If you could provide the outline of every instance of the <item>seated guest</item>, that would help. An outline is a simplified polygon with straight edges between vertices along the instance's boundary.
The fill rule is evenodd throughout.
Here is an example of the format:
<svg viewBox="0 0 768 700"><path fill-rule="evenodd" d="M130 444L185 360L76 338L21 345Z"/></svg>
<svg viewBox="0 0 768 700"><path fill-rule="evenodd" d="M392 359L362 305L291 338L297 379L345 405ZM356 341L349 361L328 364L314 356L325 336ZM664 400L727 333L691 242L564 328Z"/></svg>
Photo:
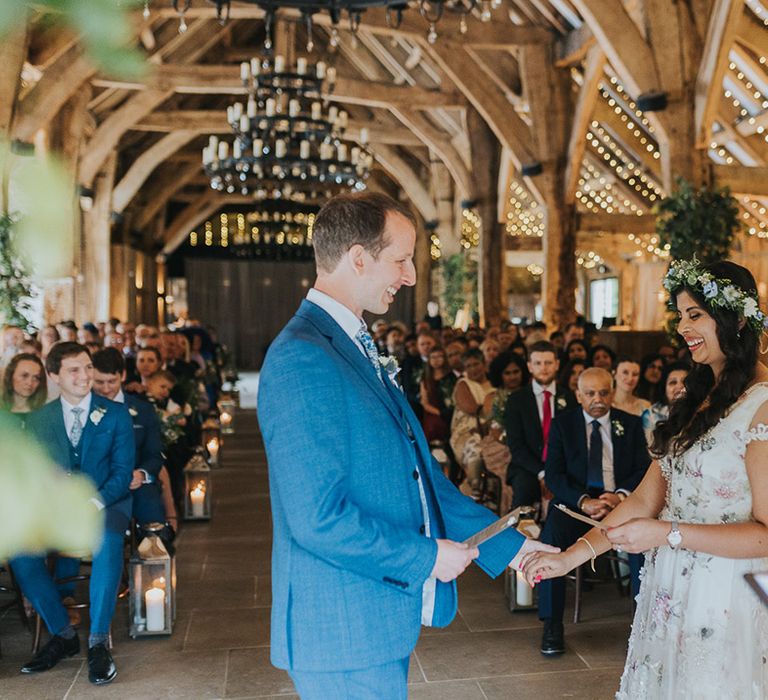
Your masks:
<svg viewBox="0 0 768 700"><path fill-rule="evenodd" d="M53 345L60 340L58 331L57 331L56 326L50 325L41 329L38 335L38 339L42 345L41 356L44 361L48 354L48 353Z"/></svg>
<svg viewBox="0 0 768 700"><path fill-rule="evenodd" d="M653 353L643 357L640 364L640 377L636 393L641 398L645 399L651 403L658 401L663 393L662 373L666 363L663 357L659 354Z"/></svg>
<svg viewBox="0 0 768 700"><path fill-rule="evenodd" d="M90 583L90 610L91 626L88 644L88 679L95 684L110 683L116 676L116 669L107 645L123 565L123 537L130 520L131 504L129 486L135 461L135 449L131 416L126 408L92 393L93 365L86 348L78 343L62 342L52 348L46 360L46 370L61 390L61 398L46 405L30 416L28 428L49 451L54 462L70 474L78 472L91 480L98 493L92 504L104 513L104 531L100 547L93 555ZM80 648L77 634L61 601L60 594L41 554L16 556L10 563L22 591L43 619L52 638L22 669L22 673L35 673L53 668L61 659L76 655Z"/></svg>
<svg viewBox="0 0 768 700"><path fill-rule="evenodd" d="M605 345L599 344L591 347L590 360L591 366L605 369L610 372L613 371L616 355L612 349Z"/></svg>
<svg viewBox="0 0 768 700"><path fill-rule="evenodd" d="M445 352L441 347L436 347L431 350L420 385L420 400L423 411L421 423L428 442L436 441L447 442L449 438L450 419L452 412L452 394L456 379L448 366Z"/></svg>
<svg viewBox="0 0 768 700"><path fill-rule="evenodd" d="M45 404L47 393L46 383L44 379L45 373L42 362L37 355L28 353L21 353L14 356L9 363L3 376L2 391L0 398L0 409L17 417L19 424L24 427L29 414Z"/></svg>
<svg viewBox="0 0 768 700"><path fill-rule="evenodd" d="M122 389L122 382L125 377L125 362L122 352L116 348L106 348L93 355L94 375L94 392L102 397L125 405L132 416L136 451L136 459L130 489L132 493L132 513L139 525L144 526L150 523L165 523L166 517L160 486L158 482L160 471L164 463L160 424L157 414L150 403L133 395L125 394Z"/></svg>
<svg viewBox="0 0 768 700"><path fill-rule="evenodd" d="M530 355L527 367L534 381L509 396L505 412L505 426L510 457L506 480L513 490L512 509L521 506L533 506L541 502L547 441L553 417L559 412L575 406L575 399L569 390L557 385L555 380L559 366L555 347L547 341L539 341L530 346Z"/></svg>
<svg viewBox="0 0 768 700"><path fill-rule="evenodd" d="M464 371L463 356L469 347L463 338L454 338L445 346L447 359L449 367L457 379L463 375Z"/></svg>
<svg viewBox="0 0 768 700"><path fill-rule="evenodd" d="M575 395L577 388L578 377L588 366L585 360L569 360L558 372L557 381L558 385L562 386L568 389Z"/></svg>
<svg viewBox="0 0 768 700"><path fill-rule="evenodd" d="M37 340L33 338L28 338L23 341L20 346L20 353L27 353L42 357L42 344Z"/></svg>
<svg viewBox="0 0 768 700"><path fill-rule="evenodd" d="M482 435L481 414L486 396L494 390L488 379L482 352L476 348L466 351L462 357L466 374L457 381L453 396L454 410L450 430L450 445L459 464L463 468L473 495L479 495L482 460L480 449L480 443Z"/></svg>
<svg viewBox="0 0 768 700"><path fill-rule="evenodd" d="M690 370L690 364L682 362L677 362L665 365L663 372L661 383L664 388L664 397L642 413L641 417L649 446L652 440L652 433L659 422L667 420L671 404L685 394L685 380Z"/></svg>
<svg viewBox="0 0 768 700"><path fill-rule="evenodd" d="M420 403L419 388L429 354L436 343L434 338L430 332L423 332L416 337L416 346L417 354L406 356L403 361L400 375L402 382L403 391L418 417L421 418L422 411Z"/></svg>
<svg viewBox="0 0 768 700"><path fill-rule="evenodd" d="M640 376L640 366L638 362L628 357L619 357L614 371L615 385L615 391L612 402L614 407L636 416L642 415L643 411L650 407L651 403L636 394Z"/></svg>
<svg viewBox="0 0 768 700"><path fill-rule="evenodd" d="M150 377L163 367L162 357L159 349L152 347L140 347L136 355L136 378L126 384L125 389L127 393L146 394L147 390L147 382Z"/></svg>
<svg viewBox="0 0 768 700"><path fill-rule="evenodd" d="M565 347L563 358L566 362L573 359L587 360L589 355L588 348L584 340L578 339L573 339Z"/></svg>
<svg viewBox="0 0 768 700"><path fill-rule="evenodd" d="M611 374L602 369L589 367L579 376L577 397L582 407L561 414L553 421L549 439L545 471L547 485L554 495L554 504L563 504L596 520L601 520L637 487L651 463L640 418L611 407L613 394ZM540 652L546 655L555 655L564 653L563 618L565 599L565 583L562 577L543 581L539 587L539 615L545 624ZM555 507L551 507L541 535L541 541L566 549L589 531L590 526L567 515ZM642 555L629 555L633 593L638 593Z"/></svg>
<svg viewBox="0 0 768 700"><path fill-rule="evenodd" d="M487 338L480 344L479 348L483 353L485 364L489 368L493 360L499 355L501 351L499 342L491 338Z"/></svg>

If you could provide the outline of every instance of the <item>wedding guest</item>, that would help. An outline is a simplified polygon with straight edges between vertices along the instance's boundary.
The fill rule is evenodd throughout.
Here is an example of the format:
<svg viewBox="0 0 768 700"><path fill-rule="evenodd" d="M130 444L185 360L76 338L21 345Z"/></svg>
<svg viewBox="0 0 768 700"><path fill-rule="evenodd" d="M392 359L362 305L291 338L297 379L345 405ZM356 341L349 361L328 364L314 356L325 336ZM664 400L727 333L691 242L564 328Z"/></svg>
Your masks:
<svg viewBox="0 0 768 700"><path fill-rule="evenodd" d="M88 677L93 684L110 683L118 675L107 645L123 563L123 536L129 522L131 507L129 488L135 457L132 420L126 408L92 393L93 367L90 355L83 345L63 341L52 348L46 360L46 370L61 388L61 398L46 405L31 415L27 427L49 451L54 462L69 473L78 472L91 480L98 493L92 504L104 514L104 530L100 547L93 555L90 583L90 633L88 641ZM22 673L34 673L49 670L63 659L78 654L80 647L79 640L42 554L16 556L10 563L22 591L43 619L51 635L50 639L31 660L22 667Z"/></svg>
<svg viewBox="0 0 768 700"><path fill-rule="evenodd" d="M612 406L613 391L611 374L601 368L588 368L579 376L577 397L582 408L562 413L554 419L549 439L545 470L546 484L553 494L553 505L563 504L596 520L601 520L637 487L647 470L650 460L640 419ZM539 617L544 623L540 653L549 656L561 654L565 652L563 625L565 598L565 579L558 578L545 581L539 586ZM563 548L571 546L590 529L588 525L570 517L555 507L550 507L540 541ZM633 591L638 592L641 557L633 554L630 563Z"/></svg>
<svg viewBox="0 0 768 700"><path fill-rule="evenodd" d="M587 361L575 359L568 362L562 366L557 375L557 384L568 389L575 395L578 387L578 378L587 366Z"/></svg>
<svg viewBox="0 0 768 700"><path fill-rule="evenodd" d="M98 329L95 324L88 322L76 331L77 342L86 346L90 343L100 346L101 344L101 338Z"/></svg>
<svg viewBox="0 0 768 700"><path fill-rule="evenodd" d="M479 348L483 354L486 367L490 367L491 362L501 353L501 345L495 340L486 338L480 345Z"/></svg>
<svg viewBox="0 0 768 700"><path fill-rule="evenodd" d="M418 335L416 341L417 355L407 355L403 361L400 375L404 393L420 419L422 411L419 399L419 387L429 354L436 343L431 331L427 331Z"/></svg>
<svg viewBox="0 0 768 700"><path fill-rule="evenodd" d="M6 324L3 328L2 335L2 354L0 354L0 374L15 355L21 351L21 345L25 338L24 331L18 326L10 324Z"/></svg>
<svg viewBox="0 0 768 700"><path fill-rule="evenodd" d="M636 395L653 403L660 399L663 392L663 384L661 383L663 370L666 363L663 357L657 353L653 353L643 357L640 364L640 378L636 392Z"/></svg>
<svg viewBox="0 0 768 700"><path fill-rule="evenodd" d="M631 358L625 356L619 358L614 371L615 387L612 404L616 408L636 416L642 415L643 411L650 407L650 402L635 395L640 376L640 364Z"/></svg>
<svg viewBox="0 0 768 700"><path fill-rule="evenodd" d="M574 340L584 340L585 336L585 328L583 324L576 321L567 323L564 329L564 335L563 340L565 348Z"/></svg>
<svg viewBox="0 0 768 700"><path fill-rule="evenodd" d="M479 446L482 435L481 414L486 396L494 390L488 379L482 352L478 349L469 349L462 356L465 373L456 383L453 396L454 410L450 428L450 445L459 464L465 472L468 484L475 498L479 495L482 461Z"/></svg>
<svg viewBox="0 0 768 700"><path fill-rule="evenodd" d="M59 334L55 326L50 325L43 327L39 333L39 340L41 344L41 356L44 361L52 346L59 341Z"/></svg>
<svg viewBox="0 0 768 700"><path fill-rule="evenodd" d="M123 337L124 342L123 347L123 354L127 357L135 359L137 349L136 334L136 325L130 322L121 322L116 328L116 332L120 333Z"/></svg>
<svg viewBox="0 0 768 700"><path fill-rule="evenodd" d="M559 355L562 354L565 348L565 337L563 331L555 331L551 333L549 338L549 342L555 347Z"/></svg>
<svg viewBox="0 0 768 700"><path fill-rule="evenodd" d="M125 390L130 393L145 394L147 391L147 380L155 373L162 368L162 357L159 350L154 347L143 347L138 350L136 358L136 371L138 375L138 380L130 382L126 385Z"/></svg>
<svg viewBox="0 0 768 700"><path fill-rule="evenodd" d="M445 347L448 364L451 370L457 378L463 376L464 370L463 356L468 348L467 342L460 338L455 338Z"/></svg>
<svg viewBox="0 0 768 700"><path fill-rule="evenodd" d="M547 341L539 341L531 346L527 366L533 381L508 397L505 413L505 427L511 458L505 481L513 488L512 509L521 506L534 506L542 501L542 488L544 481L544 463L547 452L547 442L553 417L562 411L575 405L575 399L569 390L557 385L556 380L559 364L554 346Z"/></svg>
<svg viewBox="0 0 768 700"><path fill-rule="evenodd" d="M601 368L613 373L614 365L616 358L616 353L608 346L601 344L597 344L592 347L590 352L589 361L591 366Z"/></svg>
<svg viewBox="0 0 768 700"><path fill-rule="evenodd" d="M588 360L589 355L589 351L585 341L578 339L574 339L566 344L564 352L564 361L568 361L573 359Z"/></svg>
<svg viewBox="0 0 768 700"><path fill-rule="evenodd" d="M29 414L45 404L47 393L43 363L37 355L29 353L20 353L13 357L6 368L2 383L1 410L17 416L19 424L23 427Z"/></svg>
<svg viewBox="0 0 768 700"><path fill-rule="evenodd" d="M423 411L421 423L428 442L438 441L447 442L449 438L450 417L452 413L452 391L455 384L455 377L448 366L445 351L439 347L435 347L430 351L428 361L420 385L420 400ZM453 379L452 386L445 382L445 378Z"/></svg>
<svg viewBox="0 0 768 700"><path fill-rule="evenodd" d="M673 402L685 395L685 380L690 371L690 364L681 362L675 362L664 366L661 383L664 388L663 398L642 412L641 417L649 446L652 441L652 434L659 422L667 420Z"/></svg>
<svg viewBox="0 0 768 700"><path fill-rule="evenodd" d="M389 327L385 336L385 347L383 353L384 355L394 357L400 362L403 360L405 351L403 343L403 335L400 329L395 327Z"/></svg>
<svg viewBox="0 0 768 700"><path fill-rule="evenodd" d="M560 556L530 557L522 563L529 581L561 575L609 549L648 553L617 700L684 698L768 698L765 651L768 646L768 611L743 579L745 574L768 570L768 375L758 353L767 318L759 306L757 284L749 270L727 260L705 266L695 260L673 262L663 282L679 315L678 332L693 355L694 366L685 381L686 393L673 403L667 420L658 424L651 449L656 458L639 487L602 521L608 531L593 529Z"/></svg>
<svg viewBox="0 0 768 700"><path fill-rule="evenodd" d="M77 327L73 320L69 320L56 324L56 328L59 336L59 340L63 342L76 342L77 338Z"/></svg>
<svg viewBox="0 0 768 700"><path fill-rule="evenodd" d="M676 361L676 353L675 349L672 345L664 343L657 350L657 354L661 356L666 364L669 364Z"/></svg>

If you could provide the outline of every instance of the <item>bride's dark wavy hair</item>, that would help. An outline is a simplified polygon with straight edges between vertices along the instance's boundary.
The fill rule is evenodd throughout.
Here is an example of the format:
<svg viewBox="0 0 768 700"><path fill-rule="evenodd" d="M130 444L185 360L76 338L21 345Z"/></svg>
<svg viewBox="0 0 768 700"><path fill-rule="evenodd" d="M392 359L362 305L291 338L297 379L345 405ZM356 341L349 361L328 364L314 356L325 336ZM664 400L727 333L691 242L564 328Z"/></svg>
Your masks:
<svg viewBox="0 0 768 700"><path fill-rule="evenodd" d="M692 369L685 380L686 394L671 405L668 420L657 423L650 450L656 456L682 453L690 447L722 418L754 378L759 349L759 333L748 324L738 328L743 319L737 312L708 304L700 289L684 285L671 292L671 303L676 306L678 293L685 291L690 294L701 308L714 319L716 326L716 336L726 360L717 385L712 370L708 365L693 363ZM720 261L702 266L702 270L708 272L718 280L729 280L735 286L758 299L757 287L753 275L745 268L730 261ZM698 409L709 395L709 403L704 409Z"/></svg>

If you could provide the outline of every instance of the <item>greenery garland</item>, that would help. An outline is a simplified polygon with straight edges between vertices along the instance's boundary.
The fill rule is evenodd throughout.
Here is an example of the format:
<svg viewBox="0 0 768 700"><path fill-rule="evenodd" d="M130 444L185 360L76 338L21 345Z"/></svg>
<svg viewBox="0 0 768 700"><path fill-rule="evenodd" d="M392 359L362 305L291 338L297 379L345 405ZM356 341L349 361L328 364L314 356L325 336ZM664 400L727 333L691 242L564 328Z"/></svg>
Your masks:
<svg viewBox="0 0 768 700"><path fill-rule="evenodd" d="M0 323L16 325L27 330L31 329L33 325L29 317L31 310L29 300L34 294L30 277L25 264L21 257L17 254L15 244L15 220L10 214L0 214Z"/></svg>

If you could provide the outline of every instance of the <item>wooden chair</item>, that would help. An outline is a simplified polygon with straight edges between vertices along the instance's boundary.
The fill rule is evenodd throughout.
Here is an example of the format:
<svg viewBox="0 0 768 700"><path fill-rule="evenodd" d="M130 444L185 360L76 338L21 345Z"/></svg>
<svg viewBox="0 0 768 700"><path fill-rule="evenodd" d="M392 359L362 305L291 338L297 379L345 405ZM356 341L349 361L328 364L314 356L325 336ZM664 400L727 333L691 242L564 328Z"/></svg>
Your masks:
<svg viewBox="0 0 768 700"><path fill-rule="evenodd" d="M590 569L584 569L590 565L586 563L576 568L574 572L565 578L574 581L575 587L574 612L573 621L576 625L581 619L581 612L584 590L584 583L593 584L616 583L620 597L628 596L631 585L629 572L621 574L620 563L628 566L625 560L620 558L617 553L609 552L599 556L596 561L596 567L607 563L610 568L610 576L603 576L592 573ZM589 572L586 576L585 571Z"/></svg>

